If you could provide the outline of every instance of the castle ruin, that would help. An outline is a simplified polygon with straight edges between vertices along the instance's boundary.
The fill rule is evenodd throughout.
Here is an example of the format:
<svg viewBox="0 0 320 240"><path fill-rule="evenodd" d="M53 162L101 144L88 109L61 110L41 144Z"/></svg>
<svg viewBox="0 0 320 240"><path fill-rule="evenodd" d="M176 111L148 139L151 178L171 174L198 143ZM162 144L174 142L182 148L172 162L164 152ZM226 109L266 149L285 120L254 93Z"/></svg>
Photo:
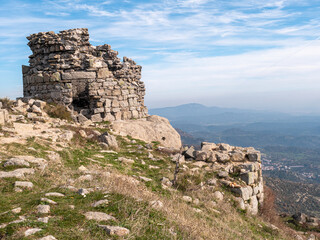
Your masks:
<svg viewBox="0 0 320 240"><path fill-rule="evenodd" d="M122 61L117 57L118 52L111 49L110 45L92 46L89 42L89 36L88 29L83 28L61 31L57 34L53 32L42 32L26 37L29 41L28 45L33 53L29 58L29 66L22 66L23 78L23 87L24 97L28 97L61 104L69 107L77 116L78 120L85 117L95 122L132 119L142 118L147 116L147 109L144 105L145 86L141 80L141 66L137 65L134 61L124 56Z"/></svg>

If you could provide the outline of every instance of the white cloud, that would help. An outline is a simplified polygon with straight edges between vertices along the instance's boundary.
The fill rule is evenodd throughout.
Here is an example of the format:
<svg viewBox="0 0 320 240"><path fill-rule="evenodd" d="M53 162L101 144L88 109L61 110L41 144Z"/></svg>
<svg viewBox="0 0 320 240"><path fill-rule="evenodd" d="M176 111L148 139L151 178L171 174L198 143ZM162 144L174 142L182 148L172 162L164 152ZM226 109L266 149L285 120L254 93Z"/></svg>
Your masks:
<svg viewBox="0 0 320 240"><path fill-rule="evenodd" d="M320 82L318 78L320 74L319 63L320 65L320 43L316 41L313 45L279 49L266 50L230 56L213 57L199 58L190 56L177 62L172 62L170 66L156 65L149 65L144 67L143 78L148 88L147 102L155 106L164 101L160 99L167 99L164 105L170 102L183 102L184 99L189 100L188 96L192 96L193 99L197 99L208 105L216 105L209 100L214 99L222 106L235 106L240 107L245 104L251 107L258 108L266 108L271 109L272 106L278 110L303 111L303 107L308 105L308 111L312 109L320 114L320 110L315 101L313 106L310 106L310 97L306 94L320 92ZM272 98L273 95L281 104L274 106L275 102ZM320 101L320 95L311 99ZM255 101L259 96L264 100ZM291 106L300 106L295 108ZM224 103L221 99L225 99Z"/></svg>

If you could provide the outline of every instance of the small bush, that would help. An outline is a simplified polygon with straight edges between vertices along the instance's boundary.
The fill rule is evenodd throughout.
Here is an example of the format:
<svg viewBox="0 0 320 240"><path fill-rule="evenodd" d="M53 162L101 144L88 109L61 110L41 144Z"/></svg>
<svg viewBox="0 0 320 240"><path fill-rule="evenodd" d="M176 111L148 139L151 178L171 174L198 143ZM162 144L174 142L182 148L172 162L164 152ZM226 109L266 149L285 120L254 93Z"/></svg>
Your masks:
<svg viewBox="0 0 320 240"><path fill-rule="evenodd" d="M2 108L7 109L11 109L9 108L13 107L14 103L14 101L6 97L4 98L0 98L0 102L2 102L2 106L3 104Z"/></svg>
<svg viewBox="0 0 320 240"><path fill-rule="evenodd" d="M44 108L44 110L49 116L53 118L57 118L64 119L68 121L72 121L71 112L67 110L67 109L64 105L58 104L57 105L51 104L47 104Z"/></svg>

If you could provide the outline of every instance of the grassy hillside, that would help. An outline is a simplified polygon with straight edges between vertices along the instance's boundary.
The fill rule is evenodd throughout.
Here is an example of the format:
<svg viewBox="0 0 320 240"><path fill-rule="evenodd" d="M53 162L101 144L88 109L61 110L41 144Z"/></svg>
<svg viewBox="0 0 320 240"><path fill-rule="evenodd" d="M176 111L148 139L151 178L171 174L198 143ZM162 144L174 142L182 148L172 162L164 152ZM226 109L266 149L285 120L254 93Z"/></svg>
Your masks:
<svg viewBox="0 0 320 240"><path fill-rule="evenodd" d="M108 131L108 126L104 125L84 128L61 121L49 123L41 134L25 139L18 138L12 127L3 127L0 148L1 163L0 172L10 172L22 166L4 166L7 160L14 157L33 159L31 156L44 159L42 163L37 165L34 159L28 168L35 169L35 173L28 175L21 179L15 178L0 178L0 239L37 239L50 235L58 239L216 239L292 239L287 232L275 229L260 217L251 216L236 208L230 193L218 186L213 189L224 192L224 201L215 200L212 189L205 186L207 180L215 176L214 172L209 174L202 170L193 173L191 163L186 163L183 171L179 173L177 189L163 185L161 180L164 176L172 180L175 166L168 154L157 150L157 143L153 143L152 150L146 143L129 137L117 137L119 148L115 151L103 149L97 140L95 134ZM126 237L110 236L99 224L123 227L131 231ZM114 219L100 222L86 219L86 212L102 212L114 217ZM16 181L28 181L33 183L33 188L18 190L15 186ZM55 134L63 134L73 131L73 138L69 139L54 141ZM50 206L50 213L38 213L38 205ZM42 230L25 238L25 231L32 228L38 228ZM108 200L103 204L97 207L91 205L100 200ZM184 195L193 198L191 202L182 201ZM53 192L64 194L60 196L45 195ZM47 203L46 197L57 204ZM79 189L83 189L84 193L79 195ZM45 217L49 217L47 223L43 222ZM40 128L42 123L38 123L36 127Z"/></svg>

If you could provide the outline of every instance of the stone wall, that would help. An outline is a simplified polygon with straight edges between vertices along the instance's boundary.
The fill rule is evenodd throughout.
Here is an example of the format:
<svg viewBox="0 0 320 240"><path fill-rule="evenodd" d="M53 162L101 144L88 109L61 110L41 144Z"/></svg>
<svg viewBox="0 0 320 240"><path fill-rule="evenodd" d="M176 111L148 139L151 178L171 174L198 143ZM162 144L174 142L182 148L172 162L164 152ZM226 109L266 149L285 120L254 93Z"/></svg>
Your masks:
<svg viewBox="0 0 320 240"><path fill-rule="evenodd" d="M233 193L236 201L241 209L246 210L253 214L257 214L259 205L263 203L264 196L263 181L261 163L261 156L260 152L251 147L247 148L237 147L222 143L219 144L204 142L201 145L201 150L197 151L192 147L188 148L184 153L185 161L196 161L204 164L197 164L200 166L206 166L207 171L211 171L215 172L219 182Z"/></svg>
<svg viewBox="0 0 320 240"><path fill-rule="evenodd" d="M141 66L137 65L134 61L124 56L122 63L117 56L118 52L111 49L110 45L92 46L89 42L88 29L82 28L63 31L57 34L53 32L42 32L30 35L27 39L30 40L28 44L33 53L29 58L30 66L22 66L24 97L36 98L49 102L54 102L63 104L74 110L75 114L80 114L78 120L88 118L95 122L135 118L136 119L147 116L147 109L144 105L145 86L141 80Z"/></svg>

